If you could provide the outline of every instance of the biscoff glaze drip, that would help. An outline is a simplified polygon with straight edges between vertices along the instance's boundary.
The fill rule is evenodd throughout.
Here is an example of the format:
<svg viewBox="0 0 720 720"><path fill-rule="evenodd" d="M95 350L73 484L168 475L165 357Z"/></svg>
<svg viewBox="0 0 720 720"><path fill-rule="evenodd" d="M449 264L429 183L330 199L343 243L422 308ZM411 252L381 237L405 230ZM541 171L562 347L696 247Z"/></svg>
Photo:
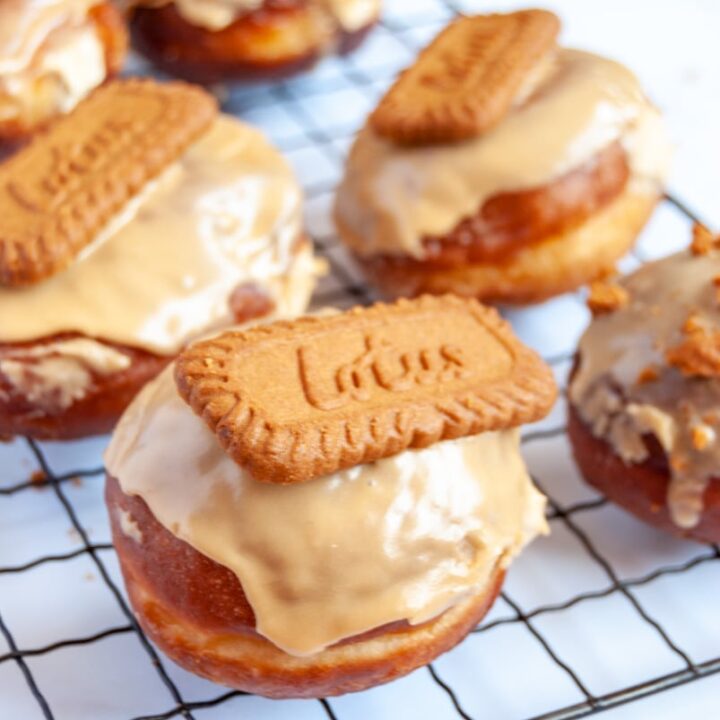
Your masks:
<svg viewBox="0 0 720 720"><path fill-rule="evenodd" d="M519 452L518 430L495 432L441 443L301 483L282 485L255 481L225 454L206 425L178 395L171 367L143 390L119 424L106 455L107 468L126 494L141 496L159 522L182 540L236 574L254 611L258 632L287 653L300 656L311 655L338 641L401 619L417 624L433 618L455 604L483 590L495 569L506 567L514 555L537 534L545 533L544 498L531 484ZM132 517L120 518L130 528ZM137 532L128 535L141 542Z"/></svg>
<svg viewBox="0 0 720 720"><path fill-rule="evenodd" d="M212 31L218 31L226 28L244 15L262 8L266 0L139 0L135 2L130 1L135 5L157 7L172 3L180 15L188 22ZM309 0L309 4L328 11L332 17L345 31L352 32L358 30L372 22L379 15L381 0Z"/></svg>
<svg viewBox="0 0 720 720"><path fill-rule="evenodd" d="M486 200L501 193L541 187L584 164L600 151L619 140L628 156L633 191L657 193L666 174L670 147L658 112L646 99L633 73L616 62L580 50L560 49L539 65L513 108L497 126L477 138L462 142L403 148L377 136L368 124L360 133L351 150L344 178L338 191L335 212L345 240L358 255L408 254L421 259L424 252L422 240L425 236L444 236L465 218L476 215Z"/></svg>
<svg viewBox="0 0 720 720"><path fill-rule="evenodd" d="M596 436L610 443L617 454L628 464L643 462L650 456L642 436L648 434L655 436L667 457L670 476L667 499L672 520L678 527L691 528L698 524L703 508L703 495L709 479L720 475L720 379L713 377L689 376L668 361L668 356L687 339L689 318L712 331L720 330L720 311L714 279L720 275L720 254L714 251L704 256L683 252L649 264L619 282L628 293L628 305L595 318L581 339L578 352L579 366L570 387L570 398L579 415Z"/></svg>
<svg viewBox="0 0 720 720"><path fill-rule="evenodd" d="M288 165L257 130L222 115L211 128L159 177L135 197L68 269L36 285L18 288L0 287L0 342L30 341L64 332L72 332L161 354L174 354L191 338L232 321L229 299L236 286L255 282L272 297L281 316L302 311L312 288L314 273L310 248L298 251L297 245L301 232L301 193Z"/></svg>

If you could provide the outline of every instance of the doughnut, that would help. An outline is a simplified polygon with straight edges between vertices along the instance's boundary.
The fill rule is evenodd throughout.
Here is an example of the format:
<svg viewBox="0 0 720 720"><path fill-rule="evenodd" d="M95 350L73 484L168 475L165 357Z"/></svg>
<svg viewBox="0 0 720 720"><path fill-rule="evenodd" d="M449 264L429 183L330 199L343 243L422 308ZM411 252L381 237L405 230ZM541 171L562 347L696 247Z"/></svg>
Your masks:
<svg viewBox="0 0 720 720"><path fill-rule="evenodd" d="M113 538L131 603L141 627L165 654L191 672L233 688L275 698L323 697L362 690L407 674L460 642L480 621L495 600L512 558L537 535L546 533L545 498L533 486L519 452L519 426L547 414L556 396L551 372L533 352L522 346L495 312L467 299L429 297L229 331L193 344L138 394L118 424L106 454L106 498Z"/></svg>
<svg viewBox="0 0 720 720"><path fill-rule="evenodd" d="M69 111L92 90L120 71L125 55L128 41L126 27L121 14L112 3L99 0L4 0L0 5L0 158L36 130L58 115Z"/></svg>
<svg viewBox="0 0 720 720"><path fill-rule="evenodd" d="M349 53L359 45L378 19L381 0L159 0L140 0L132 4L130 19L133 41L137 49L161 69L171 74L198 82L209 83L240 79L282 78L307 69L329 52Z"/></svg>
<svg viewBox="0 0 720 720"><path fill-rule="evenodd" d="M0 194L0 214L4 219L0 248L0 436L24 435L44 439L71 439L110 431L137 390L164 368L188 341L223 326L297 314L306 308L318 269L303 229L301 191L287 163L258 131L230 117L217 114L214 102L204 91L180 84L161 84L146 80L126 80L107 84L0 167L0 181L6 190ZM58 223L57 216L74 218L73 225ZM75 176L57 175L69 166Z"/></svg>
<svg viewBox="0 0 720 720"><path fill-rule="evenodd" d="M485 615L499 592L504 572L495 568L479 593L439 617L415 627L401 620L345 640L323 651L323 658L292 656L280 650L255 631L255 617L239 581L232 571L203 555L162 527L140 497L125 495L114 478L108 478L106 494L115 543L131 602L147 634L174 661L193 672L223 685L244 689L269 697L321 697L360 690L404 675L456 645ZM143 538L139 544L132 536Z"/></svg>
<svg viewBox="0 0 720 720"><path fill-rule="evenodd" d="M542 301L607 275L630 248L661 197L670 148L658 111L647 101L634 75L618 63L586 52L558 47L555 40L560 21L546 11L522 11L505 15L474 16L457 19L440 34L388 91L353 143L336 199L334 215L339 235L371 283L386 297L452 292L494 303L525 304ZM498 57L488 37L506 38Z"/></svg>
<svg viewBox="0 0 720 720"><path fill-rule="evenodd" d="M595 317L580 341L569 387L569 435L577 464L585 480L614 502L642 520L672 534L708 543L720 543L720 443L717 438L720 415L720 314L717 303L720 280L720 242L708 230L697 225L692 248L648 264L620 281L601 281L590 287L589 303Z"/></svg>

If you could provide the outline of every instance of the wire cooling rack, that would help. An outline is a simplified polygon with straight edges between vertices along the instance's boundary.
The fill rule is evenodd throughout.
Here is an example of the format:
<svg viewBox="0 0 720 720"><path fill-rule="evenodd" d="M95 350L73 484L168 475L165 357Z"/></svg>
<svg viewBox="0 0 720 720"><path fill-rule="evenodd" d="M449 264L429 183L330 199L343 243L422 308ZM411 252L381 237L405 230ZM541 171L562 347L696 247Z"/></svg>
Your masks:
<svg viewBox="0 0 720 720"><path fill-rule="evenodd" d="M135 622L122 586L102 501L103 470L100 457L107 438L62 444L18 439L0 448L0 718L143 719L190 718L329 718L339 720L398 718L579 718L627 703L637 703L639 717L646 717L641 699L720 672L720 636L713 610L720 584L720 549L671 539L623 514L579 481L564 434L563 400L548 418L525 431L523 449L537 484L548 497L552 536L536 541L514 564L503 592L488 617L459 647L400 681L355 695L316 701L272 701L224 689L188 674L158 653ZM312 75L272 86L258 86L221 94L225 109L263 127L295 166L307 192L309 230L331 269L315 296L315 306L365 304L374 298L343 254L328 218L332 194L352 134L391 78L458 8L447 0L406 3L390 1L382 24L364 47L349 59L325 61ZM543 353L563 386L578 334L588 319L580 292L532 309L507 313L519 334ZM692 214L681 202L668 197L623 269L628 270L684 241ZM135 60L134 71L147 71Z"/></svg>

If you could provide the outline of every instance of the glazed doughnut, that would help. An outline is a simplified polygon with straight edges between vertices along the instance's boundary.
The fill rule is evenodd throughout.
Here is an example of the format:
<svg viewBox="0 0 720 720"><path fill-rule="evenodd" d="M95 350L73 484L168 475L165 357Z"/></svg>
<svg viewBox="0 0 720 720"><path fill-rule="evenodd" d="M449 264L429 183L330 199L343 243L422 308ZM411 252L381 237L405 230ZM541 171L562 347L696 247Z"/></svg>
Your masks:
<svg viewBox="0 0 720 720"><path fill-rule="evenodd" d="M419 79L415 87L409 74L402 75L372 115L353 145L336 199L335 219L339 234L371 282L388 297L451 292L509 304L537 302L572 289L608 273L631 246L661 196L669 149L658 111L645 99L634 75L617 63L588 53L556 47L552 31L533 55L506 108L487 128L472 134L456 122L471 91L464 86L457 89L458 110L446 111L447 95L429 100ZM530 53L532 37L516 38L507 58L474 58L473 22L487 34L489 22L496 33L510 33L518 23L558 23L550 13L529 11L503 16L479 16L456 21L426 49L410 72L435 72L439 80L452 69L442 67L443 42L452 43L455 62L490 73ZM481 85L485 93L508 93L499 81L497 90Z"/></svg>
<svg viewBox="0 0 720 720"><path fill-rule="evenodd" d="M231 687L271 697L320 697L361 690L406 674L454 646L480 621L498 594L507 566L524 545L546 530L544 497L533 487L519 452L519 425L546 414L556 395L551 373L534 353L523 347L495 312L448 296L324 315L230 332L190 346L136 397L116 428L106 455L108 473L106 496L115 546L133 609L143 629L168 656L192 672Z"/></svg>
<svg viewBox="0 0 720 720"><path fill-rule="evenodd" d="M161 85L151 81L131 80L108 84L5 163L0 170L38 208L50 203L44 213L27 212L12 193L0 194L0 210L9 232L0 241L0 333L0 436L27 435L37 438L70 439L109 431L138 389L157 374L189 340L225 325L302 313L313 290L316 267L311 246L303 232L301 191L286 162L258 131L226 116L216 116L215 104L204 92L181 85ZM58 207L55 193L45 197L45 189L57 181L45 159L67 140L77 178ZM108 158L91 176L93 206L84 205L83 185L89 171L86 158ZM55 213L71 214L78 221L73 230L58 233L54 224L37 226ZM158 157L162 158L158 176L136 184ZM68 238L83 238L87 247L65 248ZM124 134L123 117L129 116L136 136ZM44 236L44 244L27 247L29 237ZM18 253L11 244L14 230L20 231L15 243L26 243ZM185 148L170 146L186 131ZM119 197L126 179L132 198ZM128 154L122 144L131 142L136 154ZM178 115L187 106L185 121Z"/></svg>
<svg viewBox="0 0 720 720"><path fill-rule="evenodd" d="M141 0L134 3L131 12L131 29L135 46L155 64L171 74L198 82L208 83L236 79L280 78L305 70L330 51L349 52L359 45L378 19L381 0L209 0Z"/></svg>
<svg viewBox="0 0 720 720"><path fill-rule="evenodd" d="M499 568L493 571L485 586L474 596L433 620L412 627L406 622L396 622L345 640L310 658L292 656L280 650L256 632L254 614L238 579L231 571L198 552L160 525L142 499L124 494L115 478L107 478L106 497L112 526L113 540L120 559L127 590L138 618L149 637L174 661L195 673L218 683L269 697L323 697L361 690L406 674L456 645L486 614L499 592L504 574Z"/></svg>
<svg viewBox="0 0 720 720"><path fill-rule="evenodd" d="M127 32L120 12L109 2L98 0L5 0L0 5L0 153L7 153L12 146L59 114L70 110L93 89L120 71L127 48Z"/></svg>
<svg viewBox="0 0 720 720"><path fill-rule="evenodd" d="M717 296L717 279L720 275L720 256L708 231L697 228L695 248L649 264L619 282L595 284L589 300L596 316L580 342L569 390L569 434L577 464L586 480L610 499L644 521L677 535L711 543L720 542L720 460L717 428L720 421L720 354L718 343L720 320Z"/></svg>

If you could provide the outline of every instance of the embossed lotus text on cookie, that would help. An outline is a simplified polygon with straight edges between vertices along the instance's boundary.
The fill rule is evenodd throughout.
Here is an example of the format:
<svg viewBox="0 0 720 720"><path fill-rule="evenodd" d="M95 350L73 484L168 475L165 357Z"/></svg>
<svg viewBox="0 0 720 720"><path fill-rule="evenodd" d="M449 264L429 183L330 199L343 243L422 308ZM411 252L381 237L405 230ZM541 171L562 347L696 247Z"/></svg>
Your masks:
<svg viewBox="0 0 720 720"><path fill-rule="evenodd" d="M107 221L150 180L164 170L209 126L216 114L215 100L201 89L180 83L161 84L148 80L117 81L99 89L70 115L59 120L49 130L0 166L0 284L21 285L36 282L65 268L81 250L94 239Z"/></svg>
<svg viewBox="0 0 720 720"><path fill-rule="evenodd" d="M182 353L176 364L176 380L180 394L214 431L227 454L259 480L280 483L298 482L442 440L511 427L536 420L547 412L556 394L551 373L534 352L522 345L495 311L466 298L424 296L420 299L356 309L343 314L306 318L230 333L196 344Z"/></svg>
<svg viewBox="0 0 720 720"><path fill-rule="evenodd" d="M369 121L375 132L400 144L425 144L463 140L480 135L500 122L512 105L520 89L538 62L553 46L560 27L559 19L548 11L528 10L509 14L462 17L452 23L422 52L414 65L402 73L372 114Z"/></svg>
<svg viewBox="0 0 720 720"><path fill-rule="evenodd" d="M462 348L447 343L435 348L422 348L416 351L402 352L390 341L375 333L371 332L364 336L365 349L354 359L341 365L333 373L325 374L319 369L322 364L319 349L313 350L310 345L300 347L298 351L298 367L306 399L313 406L323 410L332 410L341 408L353 402L362 402L370 400L374 390L384 390L394 392L409 390L416 386L431 385L467 378L471 375Z"/></svg>

